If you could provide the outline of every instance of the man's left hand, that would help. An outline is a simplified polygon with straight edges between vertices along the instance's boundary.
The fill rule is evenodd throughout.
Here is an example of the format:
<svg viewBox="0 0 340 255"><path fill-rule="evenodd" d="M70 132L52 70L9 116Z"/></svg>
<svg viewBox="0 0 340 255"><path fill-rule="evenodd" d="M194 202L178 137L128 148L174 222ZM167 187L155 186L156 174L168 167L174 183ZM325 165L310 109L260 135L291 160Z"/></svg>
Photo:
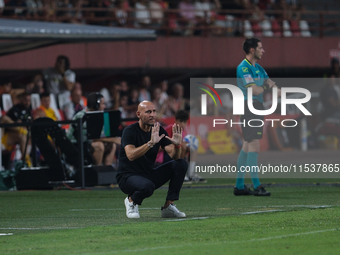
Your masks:
<svg viewBox="0 0 340 255"><path fill-rule="evenodd" d="M183 130L178 124L174 124L172 128L172 132L173 134L172 138L171 138L167 136L165 137L168 139L176 146L177 146L181 145L182 139L182 134Z"/></svg>

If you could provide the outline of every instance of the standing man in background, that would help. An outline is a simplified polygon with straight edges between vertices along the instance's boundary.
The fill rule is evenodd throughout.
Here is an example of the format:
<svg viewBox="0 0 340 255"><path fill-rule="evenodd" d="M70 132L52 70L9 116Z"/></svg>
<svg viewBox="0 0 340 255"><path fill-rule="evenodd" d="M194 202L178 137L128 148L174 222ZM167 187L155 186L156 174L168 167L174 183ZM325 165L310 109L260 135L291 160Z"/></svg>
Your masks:
<svg viewBox="0 0 340 255"><path fill-rule="evenodd" d="M60 96L64 98L66 102L69 101L70 92L73 88L76 80L76 74L70 70L70 62L68 56L61 55L57 57L55 65L53 68L44 69L42 72L45 82L46 91L49 93L53 93L56 97Z"/></svg>
<svg viewBox="0 0 340 255"><path fill-rule="evenodd" d="M254 114L249 110L247 102L247 90L250 86L252 89L253 105L256 110L264 110L263 101L263 92L277 86L275 84L268 76L266 72L257 62L265 52L260 40L256 38L247 38L243 44L243 49L246 53L246 57L237 68L237 82L238 86L242 91L244 95L244 106L245 111L241 118L241 122L245 121L245 125L242 125L243 141L243 145L238 158L237 165L238 170L236 184L234 188L234 195L245 195L266 196L270 196L271 193L265 190L265 188L261 185L256 171L251 171L250 173L254 188L254 192L249 189L244 185L245 167L249 166L250 168L258 166L258 154L260 150L260 139L262 139L263 131L263 127L253 127L247 126L249 120L254 119L259 119L263 120L263 116L259 116ZM280 89L278 89L278 95L280 95Z"/></svg>

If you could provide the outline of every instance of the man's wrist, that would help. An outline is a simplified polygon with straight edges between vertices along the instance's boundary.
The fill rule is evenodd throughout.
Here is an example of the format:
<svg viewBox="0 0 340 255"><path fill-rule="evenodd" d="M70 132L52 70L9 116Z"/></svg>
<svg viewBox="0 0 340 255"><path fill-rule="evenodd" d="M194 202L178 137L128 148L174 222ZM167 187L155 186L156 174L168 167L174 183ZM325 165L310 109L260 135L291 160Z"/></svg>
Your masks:
<svg viewBox="0 0 340 255"><path fill-rule="evenodd" d="M181 148L181 144L176 145L175 143L174 146L177 150L178 149Z"/></svg>
<svg viewBox="0 0 340 255"><path fill-rule="evenodd" d="M262 87L264 90L265 91L271 88L270 87L268 84L264 84Z"/></svg>
<svg viewBox="0 0 340 255"><path fill-rule="evenodd" d="M148 143L147 141L147 144L149 148L153 148L154 144L153 143L149 141Z"/></svg>

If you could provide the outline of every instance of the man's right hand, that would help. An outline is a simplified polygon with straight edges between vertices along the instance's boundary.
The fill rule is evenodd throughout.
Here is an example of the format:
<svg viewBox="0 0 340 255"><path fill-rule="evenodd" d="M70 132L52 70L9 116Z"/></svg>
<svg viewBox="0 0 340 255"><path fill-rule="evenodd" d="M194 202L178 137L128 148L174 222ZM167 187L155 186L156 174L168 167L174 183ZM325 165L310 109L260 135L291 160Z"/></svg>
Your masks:
<svg viewBox="0 0 340 255"><path fill-rule="evenodd" d="M161 134L163 135L159 136L160 125L157 121L157 123L155 123L151 130L151 134L150 145L152 146L158 143L165 135L166 134Z"/></svg>

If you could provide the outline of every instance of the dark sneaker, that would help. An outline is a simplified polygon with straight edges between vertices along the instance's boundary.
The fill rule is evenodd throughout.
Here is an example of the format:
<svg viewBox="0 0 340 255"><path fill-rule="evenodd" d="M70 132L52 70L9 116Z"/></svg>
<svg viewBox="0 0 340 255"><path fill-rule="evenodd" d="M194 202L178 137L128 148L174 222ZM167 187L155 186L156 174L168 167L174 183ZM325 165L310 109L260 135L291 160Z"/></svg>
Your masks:
<svg viewBox="0 0 340 255"><path fill-rule="evenodd" d="M270 196L271 194L270 192L266 191L264 187L261 185L259 186L255 189L254 190L254 196Z"/></svg>
<svg viewBox="0 0 340 255"><path fill-rule="evenodd" d="M203 178L199 177L201 176L195 175L197 176L192 176L194 177L190 178L193 183L207 183L207 180Z"/></svg>
<svg viewBox="0 0 340 255"><path fill-rule="evenodd" d="M183 184L192 184L192 181L190 177L189 179L186 175L183 181Z"/></svg>
<svg viewBox="0 0 340 255"><path fill-rule="evenodd" d="M244 185L244 189L238 189L235 185L234 190L234 194L235 196L246 195L254 195L253 191L252 191Z"/></svg>

